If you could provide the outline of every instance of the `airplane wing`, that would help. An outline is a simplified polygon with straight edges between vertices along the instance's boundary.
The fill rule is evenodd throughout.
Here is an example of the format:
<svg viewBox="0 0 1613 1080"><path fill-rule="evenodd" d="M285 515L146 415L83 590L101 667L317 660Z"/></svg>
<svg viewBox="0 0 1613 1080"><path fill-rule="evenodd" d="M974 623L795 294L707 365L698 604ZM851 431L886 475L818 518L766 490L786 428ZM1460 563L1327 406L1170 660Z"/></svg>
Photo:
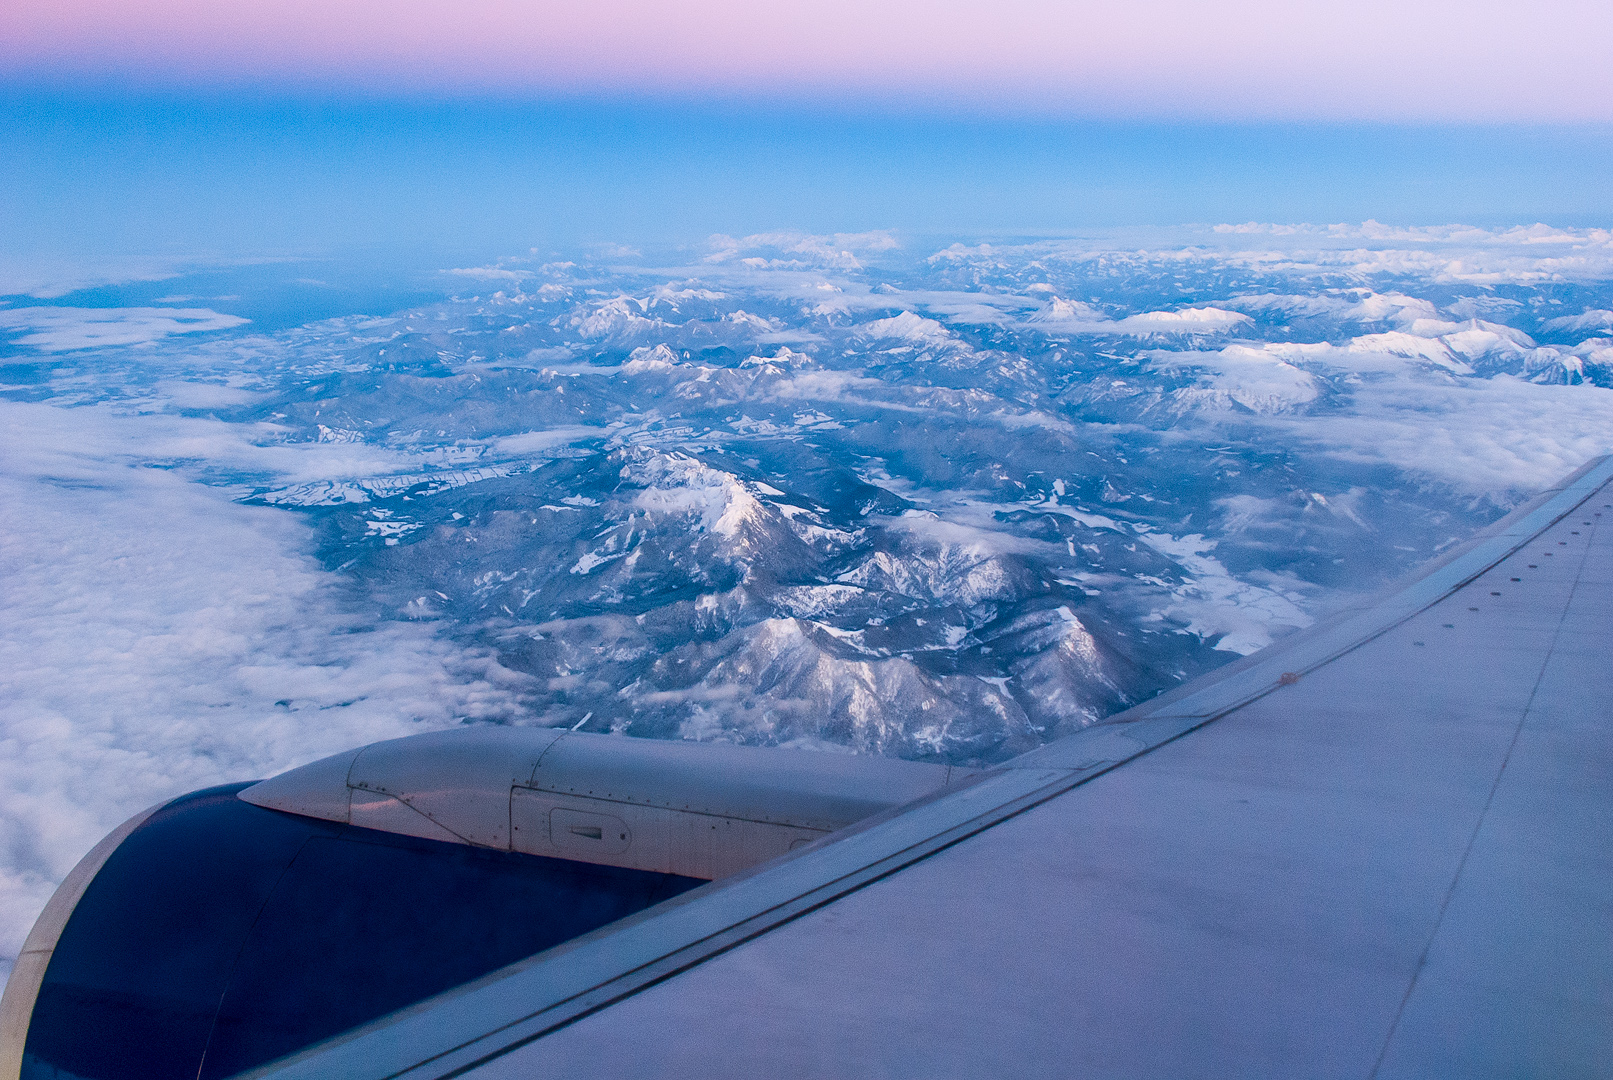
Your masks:
<svg viewBox="0 0 1613 1080"><path fill-rule="evenodd" d="M983 773L815 777L781 764L777 782L694 805L703 765L612 765L606 745L588 742L569 780L541 781L543 751L460 786L352 760L264 784L252 811L338 830L363 829L517 859L517 801L538 807L531 858L555 856L558 844L657 836L655 855L593 854L599 872L645 874L636 910L253 1071L254 1077L303 1078L614 1076L1594 1077L1613 1073L1613 457L1595 461L1407 584L1131 711ZM692 839L687 814L796 832L747 834L750 854L713 867L724 842ZM23 1072L50 1064L9 987L5 1030L28 1032ZM71 902L39 934L39 956L74 934ZM36 961L34 1021L37 1030L56 967ZM747 771L735 758L705 787L723 793ZM98 863L77 883L62 889L95 895Z"/></svg>

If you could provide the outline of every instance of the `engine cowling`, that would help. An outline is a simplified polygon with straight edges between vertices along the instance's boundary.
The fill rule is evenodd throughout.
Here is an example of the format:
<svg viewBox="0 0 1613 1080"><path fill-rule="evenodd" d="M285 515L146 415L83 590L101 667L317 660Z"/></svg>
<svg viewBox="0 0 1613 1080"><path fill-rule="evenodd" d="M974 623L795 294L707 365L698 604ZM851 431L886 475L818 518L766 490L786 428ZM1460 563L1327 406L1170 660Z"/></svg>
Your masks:
<svg viewBox="0 0 1613 1080"><path fill-rule="evenodd" d="M845 826L961 780L968 770L838 754L673 743L531 729L483 727L423 735L359 748L255 784L235 784L185 795L131 820L104 840L63 883L32 932L0 1006L0 1071L32 1080L215 1080L257 1066L533 955L703 884L788 853Z"/></svg>

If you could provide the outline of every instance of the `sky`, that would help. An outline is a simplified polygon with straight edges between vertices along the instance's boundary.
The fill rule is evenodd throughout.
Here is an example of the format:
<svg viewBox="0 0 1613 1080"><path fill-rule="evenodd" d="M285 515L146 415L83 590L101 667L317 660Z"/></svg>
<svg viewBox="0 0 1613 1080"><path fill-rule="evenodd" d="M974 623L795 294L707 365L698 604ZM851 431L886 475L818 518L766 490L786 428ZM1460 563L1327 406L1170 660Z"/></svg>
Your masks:
<svg viewBox="0 0 1613 1080"><path fill-rule="evenodd" d="M746 0L545 2L528 0L279 0L226 5L210 0L24 0L10 5L0 30L0 59L9 70L47 78L105 78L166 85L280 84L392 91L560 93L635 92L756 100L890 101L1003 111L1126 118L1582 121L1613 119L1613 76L1604 60L1613 22L1609 6L1584 0L1370 0L1349 4L1283 0L1134 0L1125 4L1036 0L848 0L759 4Z"/></svg>
<svg viewBox="0 0 1613 1080"><path fill-rule="evenodd" d="M188 0L19 0L0 14L0 220L10 264L152 255L223 259L379 248L470 258L578 242L696 241L712 232L898 230L909 235L1029 235L1128 225L1255 220L1599 224L1606 220L1613 161L1613 6L1587 3L1190 3L1168 0L1101 5L1034 0L787 4L605 2L592 4L345 0L222 4Z"/></svg>

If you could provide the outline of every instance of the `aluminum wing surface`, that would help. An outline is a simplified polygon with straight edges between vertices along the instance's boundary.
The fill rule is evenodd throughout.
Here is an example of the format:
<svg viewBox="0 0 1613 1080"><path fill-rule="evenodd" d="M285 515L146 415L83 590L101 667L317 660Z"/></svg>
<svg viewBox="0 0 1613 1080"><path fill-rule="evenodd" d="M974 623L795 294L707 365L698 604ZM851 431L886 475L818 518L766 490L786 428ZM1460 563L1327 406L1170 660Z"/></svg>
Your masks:
<svg viewBox="0 0 1613 1080"><path fill-rule="evenodd" d="M1613 460L1597 460L1410 584L1126 714L783 860L700 889L264 1070L277 1078L328 1077L1067 1077L1584 1077L1613 1075L1613 478Z"/></svg>

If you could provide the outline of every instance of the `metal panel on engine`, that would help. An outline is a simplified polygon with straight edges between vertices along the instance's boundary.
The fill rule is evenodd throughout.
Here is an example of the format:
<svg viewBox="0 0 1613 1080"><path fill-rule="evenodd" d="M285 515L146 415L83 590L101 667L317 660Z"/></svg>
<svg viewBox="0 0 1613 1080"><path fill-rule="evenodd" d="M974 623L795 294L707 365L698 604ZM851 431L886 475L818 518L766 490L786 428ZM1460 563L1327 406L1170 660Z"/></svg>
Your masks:
<svg viewBox="0 0 1613 1080"><path fill-rule="evenodd" d="M712 880L745 870L825 835L822 830L547 792L520 787L511 790L509 815L514 851Z"/></svg>

